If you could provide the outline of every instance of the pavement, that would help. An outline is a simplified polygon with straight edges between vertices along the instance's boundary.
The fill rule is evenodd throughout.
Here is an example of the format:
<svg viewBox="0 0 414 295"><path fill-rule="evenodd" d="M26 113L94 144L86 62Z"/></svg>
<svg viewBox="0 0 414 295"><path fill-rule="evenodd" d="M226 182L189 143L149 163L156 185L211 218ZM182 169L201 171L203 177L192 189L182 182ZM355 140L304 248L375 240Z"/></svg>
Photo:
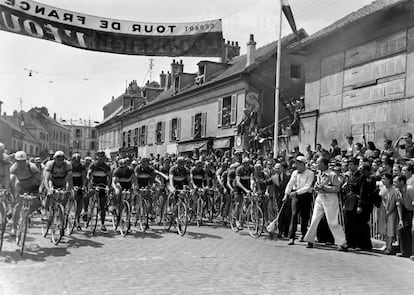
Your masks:
<svg viewBox="0 0 414 295"><path fill-rule="evenodd" d="M297 243L292 246L287 246L287 240L273 240L266 234L256 239L249 237L247 229L234 234L230 229L217 224L211 224L199 227L189 226L186 235L182 237L172 231L167 232L160 226L151 226L150 230L144 233L133 228L130 235L123 237L110 230L107 234L97 233L94 237L88 232L80 232L65 238L57 247L50 242L50 236L43 238L37 223L29 231L24 254L20 256L19 251L12 238L6 234L3 249L0 255L0 295L41 294L221 294L413 294L414 286L414 262L408 259L371 252L338 252L332 247L317 245L312 249L307 249L305 243Z"/></svg>

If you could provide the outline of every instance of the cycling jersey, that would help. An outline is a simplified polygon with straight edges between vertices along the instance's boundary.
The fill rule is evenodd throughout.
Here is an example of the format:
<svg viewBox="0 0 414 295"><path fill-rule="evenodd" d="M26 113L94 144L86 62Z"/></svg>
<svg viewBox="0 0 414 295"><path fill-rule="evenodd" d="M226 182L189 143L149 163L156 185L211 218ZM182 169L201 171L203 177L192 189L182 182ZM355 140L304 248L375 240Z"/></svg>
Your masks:
<svg viewBox="0 0 414 295"><path fill-rule="evenodd" d="M102 162L103 163L97 162L92 163L89 168L91 179L92 177L92 184L96 185L99 184L108 185L108 181L107 176L110 171L110 168L106 163Z"/></svg>
<svg viewBox="0 0 414 295"><path fill-rule="evenodd" d="M266 190L267 186L267 182L266 182L268 177L266 173L263 171L257 172L259 171L255 171L254 174L255 181L258 189L264 192Z"/></svg>
<svg viewBox="0 0 414 295"><path fill-rule="evenodd" d="M193 167L191 170L192 177L194 184L198 187L203 187L203 181L205 177L206 171L202 168L200 169L196 167Z"/></svg>
<svg viewBox="0 0 414 295"><path fill-rule="evenodd" d="M251 175L253 174L254 170L255 169L251 166L250 165L246 166L241 166L237 168L236 172L236 176L239 176L240 178L240 182L246 189L250 189L250 183Z"/></svg>
<svg viewBox="0 0 414 295"><path fill-rule="evenodd" d="M149 166L145 168L141 165L138 165L135 169L135 173L137 178L138 186L139 188L149 186L152 181L154 180L155 176L155 172L154 168Z"/></svg>
<svg viewBox="0 0 414 295"><path fill-rule="evenodd" d="M10 174L14 175L18 178L19 183L23 190L23 193L38 193L40 184L41 184L41 179L40 177L36 178L35 176L41 172L38 169L35 164L28 162L22 167L18 167L18 163L14 163L10 168Z"/></svg>
<svg viewBox="0 0 414 295"><path fill-rule="evenodd" d="M72 165L70 161L64 160L63 164L59 167L56 164L54 160L51 160L46 163L45 171L51 172L50 173L52 182L54 187L62 188L66 186L66 177L68 173L72 171Z"/></svg>
<svg viewBox="0 0 414 295"><path fill-rule="evenodd" d="M232 188L236 187L235 186L234 182L236 177L236 170L234 169L230 169L228 170L224 173L222 173L226 175L226 180L225 184L227 185L227 180L229 180L228 182L230 183L231 187ZM224 183L224 180L223 181Z"/></svg>
<svg viewBox="0 0 414 295"><path fill-rule="evenodd" d="M83 174L86 170L85 166L81 164L76 165L78 166L73 165L72 169L72 173L73 185L79 187L83 186L83 181L82 176Z"/></svg>
<svg viewBox="0 0 414 295"><path fill-rule="evenodd" d="M115 169L113 173L113 176L118 178L119 183L121 186L122 190L130 190L132 186L133 173L134 173L133 169L130 167L119 167Z"/></svg>
<svg viewBox="0 0 414 295"><path fill-rule="evenodd" d="M215 175L215 174L213 170L209 169L207 169L206 172L206 186L210 188L212 188L214 185L214 180L213 182Z"/></svg>
<svg viewBox="0 0 414 295"><path fill-rule="evenodd" d="M182 189L185 184L187 184L187 178L189 175L189 169L185 167L182 167L174 166L170 168L169 174L173 176L174 184L178 189Z"/></svg>
<svg viewBox="0 0 414 295"><path fill-rule="evenodd" d="M6 153L2 153L4 154L0 155L0 185L6 186L8 182L5 177L7 175L7 171L8 171L11 164L11 162L9 157Z"/></svg>

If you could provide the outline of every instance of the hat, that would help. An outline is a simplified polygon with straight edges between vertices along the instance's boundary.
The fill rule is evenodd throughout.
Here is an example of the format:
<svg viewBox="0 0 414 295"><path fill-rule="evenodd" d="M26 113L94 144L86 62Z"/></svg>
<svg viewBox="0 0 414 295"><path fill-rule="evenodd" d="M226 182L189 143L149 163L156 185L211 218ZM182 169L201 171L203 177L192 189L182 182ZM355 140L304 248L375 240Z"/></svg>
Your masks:
<svg viewBox="0 0 414 295"><path fill-rule="evenodd" d="M181 156L177 158L177 162L184 162L185 160L185 158Z"/></svg>
<svg viewBox="0 0 414 295"><path fill-rule="evenodd" d="M295 160L298 162L305 163L306 163L306 157L304 156L297 156Z"/></svg>
<svg viewBox="0 0 414 295"><path fill-rule="evenodd" d="M63 151L56 151L54 154L53 158L54 156L54 158L59 157L64 157L65 155Z"/></svg>
<svg viewBox="0 0 414 295"><path fill-rule="evenodd" d="M249 163L250 162L249 158L246 157L242 159L242 164Z"/></svg>
<svg viewBox="0 0 414 295"><path fill-rule="evenodd" d="M49 150L48 154L50 155L54 155L55 151L54 153L54 150Z"/></svg>
<svg viewBox="0 0 414 295"><path fill-rule="evenodd" d="M42 161L40 157L37 157L34 159L35 163L41 163Z"/></svg>
<svg viewBox="0 0 414 295"><path fill-rule="evenodd" d="M27 154L23 151L19 151L15 153L15 160L18 161L23 161L27 160Z"/></svg>

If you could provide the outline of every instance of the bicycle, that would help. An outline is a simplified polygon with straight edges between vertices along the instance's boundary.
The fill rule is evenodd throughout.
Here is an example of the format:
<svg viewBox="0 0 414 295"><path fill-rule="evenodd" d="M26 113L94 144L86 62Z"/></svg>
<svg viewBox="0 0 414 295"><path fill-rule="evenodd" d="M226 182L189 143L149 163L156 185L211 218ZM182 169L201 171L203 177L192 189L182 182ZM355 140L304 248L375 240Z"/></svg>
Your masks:
<svg viewBox="0 0 414 295"><path fill-rule="evenodd" d="M202 224L202 221L206 204L207 200L206 193L205 189L198 189L196 188L194 192L194 194L196 197L196 223L199 228Z"/></svg>
<svg viewBox="0 0 414 295"><path fill-rule="evenodd" d="M121 236L125 237L130 229L131 208L130 203L131 198L131 194L130 190L123 190L120 196L119 205L120 210L119 211L117 228L118 226Z"/></svg>
<svg viewBox="0 0 414 295"><path fill-rule="evenodd" d="M33 201L33 200L38 199L38 195L34 195L22 194L24 195L19 195L19 198L22 199L23 203L19 213L20 215L19 221L18 223L16 237L16 244L21 247L20 248L20 253L21 257L23 255L24 247L26 239L27 231L29 226L30 220L30 207Z"/></svg>
<svg viewBox="0 0 414 295"><path fill-rule="evenodd" d="M264 218L262 210L260 207L260 203L262 200L262 195L257 193L249 193L244 195L241 204L239 200L234 195L230 210L230 224L231 228L234 232L238 232L239 230L243 229L243 224L246 222L249 233L251 237L256 238L260 236L263 232L264 228ZM241 224L241 229L237 224L239 221Z"/></svg>
<svg viewBox="0 0 414 295"><path fill-rule="evenodd" d="M50 197L50 201L48 215L42 218L42 232L44 237L46 237L50 228L51 232L51 239L54 244L58 245L64 235L65 229L66 218L65 213L65 208L63 204L65 202L66 198L67 191L63 189L57 189L53 191Z"/></svg>
<svg viewBox="0 0 414 295"><path fill-rule="evenodd" d="M105 190L105 194L109 193L109 188L104 184L98 184L94 186L91 186L90 192L87 197L89 198L89 202L87 210L87 215L85 224L85 228L89 228L89 225L91 225L92 235L94 235L96 231L97 224L99 213L99 193L101 190Z"/></svg>
<svg viewBox="0 0 414 295"><path fill-rule="evenodd" d="M176 190L174 195L170 195L168 205L171 205L166 207L166 216L164 228L168 231L175 222L177 227L177 231L180 236L184 236L186 232L187 227L188 223L188 214L186 202L190 195L191 191L186 188L180 190Z"/></svg>
<svg viewBox="0 0 414 295"><path fill-rule="evenodd" d="M139 223L140 230L144 232L148 229L149 229L149 211L152 206L152 197L153 193L151 189L149 188L140 188L138 192L138 193L135 204L135 212L136 210L135 218L135 227Z"/></svg>
<svg viewBox="0 0 414 295"><path fill-rule="evenodd" d="M0 192L0 232L0 253L2 248L5 233L7 225L7 214L8 206L11 200L11 196L9 192L5 189L1 189Z"/></svg>
<svg viewBox="0 0 414 295"><path fill-rule="evenodd" d="M76 200L76 196L79 190L82 190L82 188L76 186L72 188L71 193L65 207L65 229L67 230L67 234L70 236L72 234L75 227L77 221L76 218L77 207L78 205Z"/></svg>

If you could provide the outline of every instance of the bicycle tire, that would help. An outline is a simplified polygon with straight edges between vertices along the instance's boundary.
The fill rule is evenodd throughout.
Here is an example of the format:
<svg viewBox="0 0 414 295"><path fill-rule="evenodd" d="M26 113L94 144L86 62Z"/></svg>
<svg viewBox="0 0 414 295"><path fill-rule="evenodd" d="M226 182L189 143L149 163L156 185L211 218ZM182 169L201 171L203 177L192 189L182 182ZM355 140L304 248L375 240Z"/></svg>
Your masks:
<svg viewBox="0 0 414 295"><path fill-rule="evenodd" d="M24 212L27 210L23 209L22 209L20 213L20 217L19 218L16 230L16 235L15 239L17 247L18 246L20 246L20 243L22 239L22 234L24 230L24 218L26 213Z"/></svg>
<svg viewBox="0 0 414 295"><path fill-rule="evenodd" d="M198 198L197 201L197 207L196 222L198 227L200 227L202 224L202 217L204 208L202 199L200 198Z"/></svg>
<svg viewBox="0 0 414 295"><path fill-rule="evenodd" d="M76 218L77 204L76 200L69 200L67 206L66 214L65 218L66 222L66 230L69 237L72 234L75 227L76 222Z"/></svg>
<svg viewBox="0 0 414 295"><path fill-rule="evenodd" d="M94 199L92 203L92 205L90 209L90 221L91 225L92 235L95 235L98 221L99 209L98 199Z"/></svg>
<svg viewBox="0 0 414 295"><path fill-rule="evenodd" d="M260 207L256 204L250 204L250 205L247 210L246 215L246 220L247 226L250 236L254 238L258 238L262 234L264 226L264 222L263 213Z"/></svg>
<svg viewBox="0 0 414 295"><path fill-rule="evenodd" d="M121 212L119 220L119 229L121 236L125 237L127 235L130 228L130 206L128 202L124 202Z"/></svg>
<svg viewBox="0 0 414 295"><path fill-rule="evenodd" d="M187 209L186 204L183 202L181 201L177 203L177 215L176 219L177 223L177 229L178 233L180 236L184 236L186 232L188 222Z"/></svg>
<svg viewBox="0 0 414 295"><path fill-rule="evenodd" d="M172 216L168 212L168 208L170 208L170 201L171 200L167 199L164 205L162 217L162 222L164 229L168 231L171 228L173 220Z"/></svg>
<svg viewBox="0 0 414 295"><path fill-rule="evenodd" d="M146 230L146 226L148 215L146 203L144 200L141 200L140 204L137 211L137 215L139 227L142 232L145 232Z"/></svg>
<svg viewBox="0 0 414 295"><path fill-rule="evenodd" d="M53 215L51 229L51 237L53 244L58 245L60 242L64 234L64 210L63 205L59 204L56 204L54 209L53 210Z"/></svg>
<svg viewBox="0 0 414 295"><path fill-rule="evenodd" d="M0 231L1 231L0 236L0 252L1 252L4 239L4 235L6 230L7 222L7 207L4 202L1 202L2 209L1 209L3 213L1 213L0 220L1 220Z"/></svg>
<svg viewBox="0 0 414 295"><path fill-rule="evenodd" d="M22 256L24 251L24 249L27 233L29 222L29 217L28 210L25 210L24 217L23 219L22 217L22 226L20 234L21 235L20 250L20 256Z"/></svg>
<svg viewBox="0 0 414 295"><path fill-rule="evenodd" d="M120 219L118 212L118 210L116 209L112 209L114 210L110 211L111 217L111 223L112 227L115 232L117 231L119 225Z"/></svg>
<svg viewBox="0 0 414 295"><path fill-rule="evenodd" d="M239 230L237 227L237 222L238 218L236 209L237 205L237 203L235 202L231 202L230 209L230 215L229 220L230 226L233 232L238 232Z"/></svg>

